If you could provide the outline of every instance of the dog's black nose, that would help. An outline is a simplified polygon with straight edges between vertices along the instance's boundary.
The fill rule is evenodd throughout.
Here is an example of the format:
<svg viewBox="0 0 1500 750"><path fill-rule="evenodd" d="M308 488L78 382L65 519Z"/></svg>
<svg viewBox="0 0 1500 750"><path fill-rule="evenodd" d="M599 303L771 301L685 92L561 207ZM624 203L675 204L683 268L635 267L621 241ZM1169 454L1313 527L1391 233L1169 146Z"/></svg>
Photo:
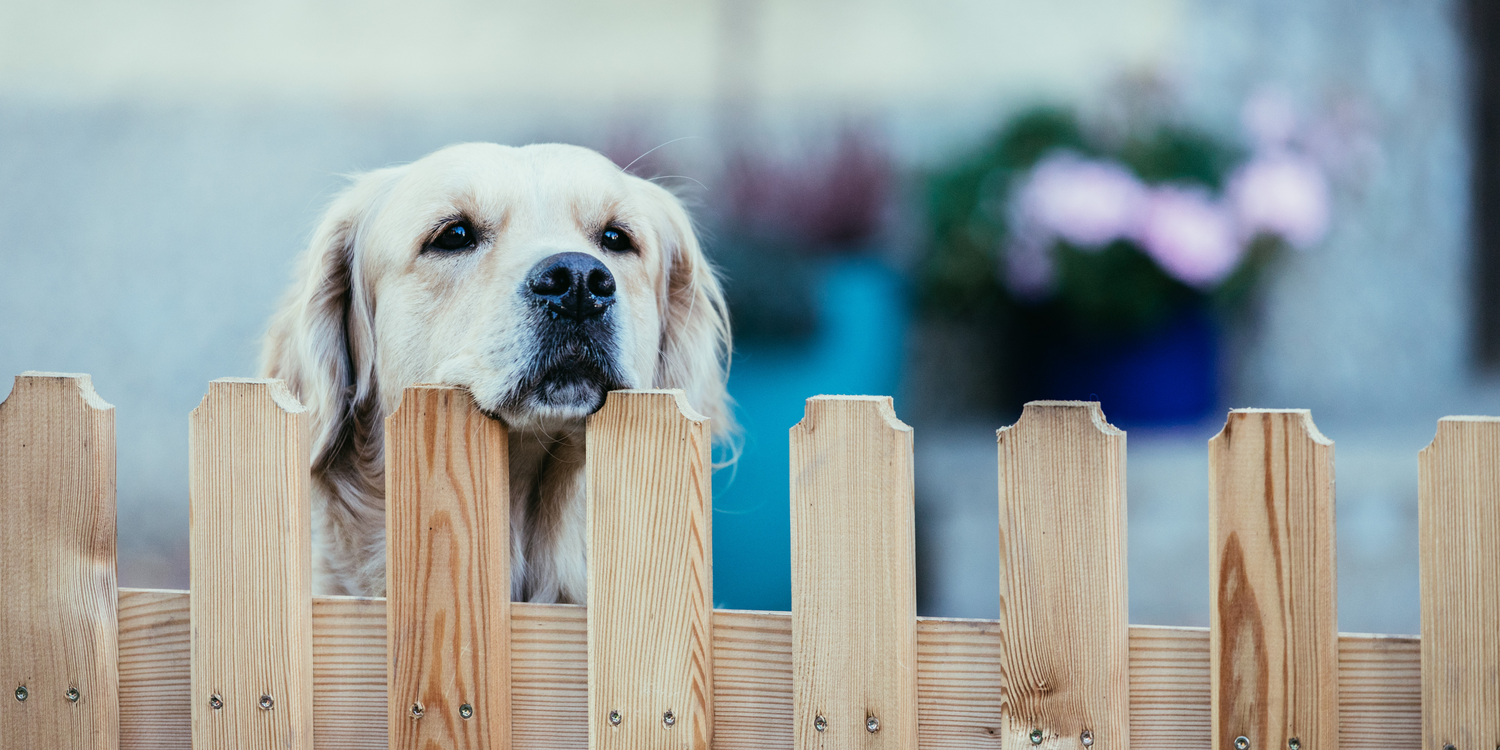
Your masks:
<svg viewBox="0 0 1500 750"><path fill-rule="evenodd" d="M545 302L548 309L556 314L579 321L601 314L613 303L616 284L612 274L602 262L593 256L579 252L564 252L547 257L534 266L526 282L532 295Z"/></svg>

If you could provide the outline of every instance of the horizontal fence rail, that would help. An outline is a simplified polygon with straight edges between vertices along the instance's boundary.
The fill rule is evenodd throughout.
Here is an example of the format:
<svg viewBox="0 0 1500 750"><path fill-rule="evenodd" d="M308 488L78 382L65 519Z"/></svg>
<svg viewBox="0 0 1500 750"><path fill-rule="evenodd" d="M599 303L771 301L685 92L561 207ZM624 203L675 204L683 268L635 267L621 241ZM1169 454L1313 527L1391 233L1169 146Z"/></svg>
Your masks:
<svg viewBox="0 0 1500 750"><path fill-rule="evenodd" d="M1500 441L1500 418L1446 417L1419 459L1423 638L1336 632L1333 447L1303 410L1235 410L1207 447L1210 463L1211 627L1180 628L1127 625L1126 438L1092 402L1036 402L997 436L1001 606L994 621L915 617L912 434L886 398L817 396L790 432L793 612L712 610L709 424L675 391L614 391L587 427L589 606L510 603L508 435L459 388L414 385L386 424L387 598L311 597L311 503L306 412L278 381L216 380L191 418L192 592L114 588L114 414L84 376L24 373L0 413L0 748L464 748L979 749L1490 750L1500 747Z"/></svg>

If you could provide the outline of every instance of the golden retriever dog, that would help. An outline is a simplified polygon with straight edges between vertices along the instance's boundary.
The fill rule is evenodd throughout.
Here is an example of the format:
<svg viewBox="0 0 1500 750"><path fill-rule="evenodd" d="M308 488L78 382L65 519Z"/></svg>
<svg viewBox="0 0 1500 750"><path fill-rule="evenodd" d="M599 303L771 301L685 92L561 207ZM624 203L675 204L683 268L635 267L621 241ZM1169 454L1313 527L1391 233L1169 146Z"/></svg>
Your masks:
<svg viewBox="0 0 1500 750"><path fill-rule="evenodd" d="M481 409L508 426L511 499L512 597L521 601L582 603L586 596L585 421L603 405L608 390L630 388L680 388L722 436L732 425L725 382L730 332L723 293L682 205L665 188L630 175L596 152L575 146L467 144L445 148L412 163L363 174L331 204L302 261L296 280L270 325L263 351L263 375L285 380L310 411L314 484L316 587L321 593L383 595L385 587L384 419L398 407L404 386L438 382L467 387Z"/></svg>

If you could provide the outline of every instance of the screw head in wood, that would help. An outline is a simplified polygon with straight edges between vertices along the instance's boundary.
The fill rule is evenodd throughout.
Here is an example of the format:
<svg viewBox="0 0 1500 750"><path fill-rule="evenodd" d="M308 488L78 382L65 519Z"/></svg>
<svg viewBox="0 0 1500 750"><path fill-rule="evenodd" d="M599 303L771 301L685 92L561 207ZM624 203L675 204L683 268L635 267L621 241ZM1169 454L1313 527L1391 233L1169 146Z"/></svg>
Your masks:
<svg viewBox="0 0 1500 750"><path fill-rule="evenodd" d="M1455 746L1450 743L1444 745L1444 750L1456 750ZM1497 750L1500 750L1498 747Z"/></svg>
<svg viewBox="0 0 1500 750"><path fill-rule="evenodd" d="M817 715L814 720L813 724L816 731L823 732L827 729L827 720L821 715Z"/></svg>
<svg viewBox="0 0 1500 750"><path fill-rule="evenodd" d="M69 702L76 703L81 699L81 692L75 687L70 687L64 695Z"/></svg>
<svg viewBox="0 0 1500 750"><path fill-rule="evenodd" d="M865 726L868 732L873 734L879 732L880 728L880 723L877 717L872 715L867 717Z"/></svg>
<svg viewBox="0 0 1500 750"><path fill-rule="evenodd" d="M676 718L674 712L670 710L666 710L663 715L663 724L667 727L671 727L675 725Z"/></svg>
<svg viewBox="0 0 1500 750"><path fill-rule="evenodd" d="M1301 750L1301 744L1300 739L1296 737L1293 737L1288 740L1288 750Z"/></svg>
<svg viewBox="0 0 1500 750"><path fill-rule="evenodd" d="M1030 740L1033 745L1039 745L1042 743L1044 736L1043 731L1039 728L1031 730L1029 737Z"/></svg>
<svg viewBox="0 0 1500 750"><path fill-rule="evenodd" d="M26 701L29 696L29 692L25 685L21 685L16 688L14 694L17 701L22 702Z"/></svg>
<svg viewBox="0 0 1500 750"><path fill-rule="evenodd" d="M616 709L617 710L611 710L608 716L608 720L611 725L617 726L621 724L622 720L622 715L620 711Z"/></svg>
<svg viewBox="0 0 1500 750"><path fill-rule="evenodd" d="M260 696L257 706L262 710L272 710L274 706L274 701L271 696L262 694L264 695Z"/></svg>
<svg viewBox="0 0 1500 750"><path fill-rule="evenodd" d="M222 697L218 694L215 693L210 695L209 702L210 707L214 710L221 710L224 704Z"/></svg>
<svg viewBox="0 0 1500 750"><path fill-rule="evenodd" d="M471 704L465 703L459 707L459 714L461 718L466 719L473 718L474 710Z"/></svg>
<svg viewBox="0 0 1500 750"><path fill-rule="evenodd" d="M1094 743L1094 737L1091 730L1084 730L1081 734L1081 743L1086 747L1092 747Z"/></svg>
<svg viewBox="0 0 1500 750"><path fill-rule="evenodd" d="M412 704L409 710L410 716L414 719L421 719L425 713L425 709L422 703L419 701Z"/></svg>
<svg viewBox="0 0 1500 750"><path fill-rule="evenodd" d="M1247 737L1243 736L1239 736L1234 741L1234 747L1238 750L1248 750L1250 743Z"/></svg>

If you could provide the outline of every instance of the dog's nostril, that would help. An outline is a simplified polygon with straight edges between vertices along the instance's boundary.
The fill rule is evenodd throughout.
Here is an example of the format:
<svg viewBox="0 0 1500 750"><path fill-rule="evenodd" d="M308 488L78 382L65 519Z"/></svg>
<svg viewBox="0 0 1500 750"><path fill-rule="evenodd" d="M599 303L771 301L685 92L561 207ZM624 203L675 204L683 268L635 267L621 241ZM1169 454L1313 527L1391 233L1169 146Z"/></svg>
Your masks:
<svg viewBox="0 0 1500 750"><path fill-rule="evenodd" d="M572 285L573 280L571 270L564 266L557 266L534 278L529 286L535 294L552 296L564 294Z"/></svg>
<svg viewBox="0 0 1500 750"><path fill-rule="evenodd" d="M615 281L610 273L602 268L596 268L589 273L587 281L587 287L590 293L597 297L609 297L613 295L616 289Z"/></svg>

